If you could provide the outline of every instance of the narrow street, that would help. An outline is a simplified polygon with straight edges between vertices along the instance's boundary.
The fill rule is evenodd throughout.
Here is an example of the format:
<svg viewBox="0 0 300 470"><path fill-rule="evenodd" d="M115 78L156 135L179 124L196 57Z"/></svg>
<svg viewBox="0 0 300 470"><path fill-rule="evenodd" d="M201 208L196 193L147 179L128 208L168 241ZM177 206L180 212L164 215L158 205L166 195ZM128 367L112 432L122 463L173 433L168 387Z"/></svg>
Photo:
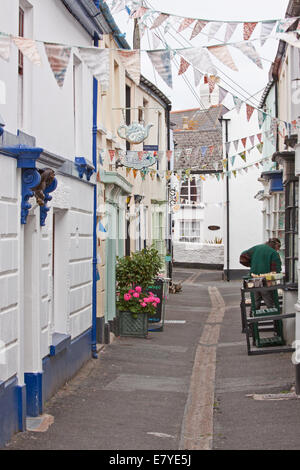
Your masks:
<svg viewBox="0 0 300 470"><path fill-rule="evenodd" d="M247 395L276 393L290 391L294 381L294 369L290 354L272 354L260 356L247 356L245 336L241 332L240 305L240 282L222 282L220 272L182 269L175 269L173 279L182 281L182 292L169 295L164 332L149 332L149 339L119 338L99 351L99 359L89 361L72 380L67 384L46 404L45 413L55 419L45 432L28 431L15 435L5 449L11 450L153 450L298 449L300 442L299 405L296 400L265 401L255 400Z"/></svg>

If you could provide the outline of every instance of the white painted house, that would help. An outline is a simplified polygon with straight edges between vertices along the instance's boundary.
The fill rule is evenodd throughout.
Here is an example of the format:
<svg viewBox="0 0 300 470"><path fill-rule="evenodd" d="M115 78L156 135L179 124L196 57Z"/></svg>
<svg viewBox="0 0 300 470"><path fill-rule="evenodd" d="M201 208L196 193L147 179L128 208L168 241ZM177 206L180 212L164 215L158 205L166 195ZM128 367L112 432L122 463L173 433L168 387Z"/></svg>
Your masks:
<svg viewBox="0 0 300 470"><path fill-rule="evenodd" d="M0 57L0 82L1 86L0 107L1 122L0 151L0 446L7 442L13 433L25 429L25 415L36 416L42 413L45 401L95 353L95 295L96 289L95 216L95 140L97 108L94 96L97 83L79 53L77 47L72 47L63 86L59 86L50 67L43 42L58 43L68 46L94 46L102 33L109 33L114 25L113 19L98 8L100 3L92 0L1 0L0 33L37 40L36 46L42 65L35 65L17 49L15 43L11 41L9 61ZM31 191L39 182L44 168L53 169L56 178L45 182L46 206L39 206Z"/></svg>

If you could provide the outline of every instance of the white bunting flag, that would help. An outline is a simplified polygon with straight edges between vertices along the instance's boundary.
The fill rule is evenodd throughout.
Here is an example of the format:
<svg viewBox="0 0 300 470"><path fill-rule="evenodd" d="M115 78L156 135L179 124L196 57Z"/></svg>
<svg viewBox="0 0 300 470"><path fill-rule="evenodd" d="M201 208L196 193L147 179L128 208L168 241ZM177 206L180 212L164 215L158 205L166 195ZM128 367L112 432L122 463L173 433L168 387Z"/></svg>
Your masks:
<svg viewBox="0 0 300 470"><path fill-rule="evenodd" d="M63 88L66 73L68 66L70 58L71 52L71 47L66 47L59 45L55 44L45 43L44 45L46 54L51 68L58 85Z"/></svg>
<svg viewBox="0 0 300 470"><path fill-rule="evenodd" d="M216 34L219 30L221 27L223 23L221 22L211 22L210 26L209 33L208 32L209 39L214 39Z"/></svg>
<svg viewBox="0 0 300 470"><path fill-rule="evenodd" d="M239 71L235 64L227 46L212 46L207 48L210 53L212 54L220 61L225 65L231 69L235 71Z"/></svg>
<svg viewBox="0 0 300 470"><path fill-rule="evenodd" d="M226 43L229 42L239 23L235 22L230 22L226 24L228 25L227 26L225 36L225 41Z"/></svg>
<svg viewBox="0 0 300 470"><path fill-rule="evenodd" d="M262 22L261 33L261 46L263 46L268 38L268 36L270 36L273 30L276 23L276 21L264 21L266 22Z"/></svg>
<svg viewBox="0 0 300 470"><path fill-rule="evenodd" d="M192 69L194 70L194 77L195 87L198 87L204 74L196 69L197 68Z"/></svg>
<svg viewBox="0 0 300 470"><path fill-rule="evenodd" d="M103 91L107 91L109 89L110 75L109 59L110 57L110 50L107 48L102 49L96 48L80 47L79 49L81 57L94 76L99 82Z"/></svg>
<svg viewBox="0 0 300 470"><path fill-rule="evenodd" d="M233 46L237 48L258 66L259 68L263 69L263 66L260 57L257 52L253 44L249 42L248 43L244 42L244 43L233 44Z"/></svg>
<svg viewBox="0 0 300 470"><path fill-rule="evenodd" d="M18 48L20 52L30 60L30 61L36 65L41 65L42 63L39 53L37 49L36 43L34 40L25 38L23 37L13 37L12 39Z"/></svg>
<svg viewBox="0 0 300 470"><path fill-rule="evenodd" d="M213 75L217 75L217 71L208 53L207 49L202 48L200 47L196 48L188 49L181 52L181 55L190 63L196 68L200 71L204 73L209 73Z"/></svg>
<svg viewBox="0 0 300 470"><path fill-rule="evenodd" d="M171 54L168 50L166 51L147 51L149 57L155 69L160 76L171 89L173 85L172 77L171 58Z"/></svg>
<svg viewBox="0 0 300 470"><path fill-rule="evenodd" d="M239 142L239 140L234 140L233 142L234 144L235 150L237 153Z"/></svg>
<svg viewBox="0 0 300 470"><path fill-rule="evenodd" d="M140 83L140 73L141 68L140 61L140 50L135 50L131 51L125 50L118 50L118 54L123 64L125 69L136 84Z"/></svg>
<svg viewBox="0 0 300 470"><path fill-rule="evenodd" d="M6 61L9 61L10 57L11 44L11 40L10 36L5 35L0 33L0 57Z"/></svg>
<svg viewBox="0 0 300 470"><path fill-rule="evenodd" d="M220 86L219 87L219 103L221 104L226 97L228 93L228 91L227 90Z"/></svg>

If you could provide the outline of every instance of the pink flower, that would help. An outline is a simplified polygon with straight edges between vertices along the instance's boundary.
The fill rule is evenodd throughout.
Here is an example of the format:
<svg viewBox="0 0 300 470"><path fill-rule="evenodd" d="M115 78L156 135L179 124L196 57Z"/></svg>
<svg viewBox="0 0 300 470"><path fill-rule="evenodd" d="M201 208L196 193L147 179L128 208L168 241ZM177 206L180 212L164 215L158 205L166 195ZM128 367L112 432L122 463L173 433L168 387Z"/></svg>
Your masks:
<svg viewBox="0 0 300 470"><path fill-rule="evenodd" d="M136 292L132 289L131 289L127 292L130 294Z"/></svg>
<svg viewBox="0 0 300 470"><path fill-rule="evenodd" d="M142 292L142 288L139 286L138 285L135 289L136 292L141 293Z"/></svg>
<svg viewBox="0 0 300 470"><path fill-rule="evenodd" d="M139 296L139 293L135 292L134 294L133 292L133 297L135 298L139 298L140 294Z"/></svg>
<svg viewBox="0 0 300 470"><path fill-rule="evenodd" d="M142 307L146 307L148 305L144 302L142 303L141 304Z"/></svg>
<svg viewBox="0 0 300 470"><path fill-rule="evenodd" d="M150 302L154 302L155 301L155 297L153 296L150 297L149 296L147 301Z"/></svg>
<svg viewBox="0 0 300 470"><path fill-rule="evenodd" d="M124 294L124 299L125 301L129 301L131 299L131 295L129 294Z"/></svg>
<svg viewBox="0 0 300 470"><path fill-rule="evenodd" d="M154 301L152 305L155 307L157 307L157 303L155 302Z"/></svg>
<svg viewBox="0 0 300 470"><path fill-rule="evenodd" d="M156 303L160 303L160 299L157 297L156 296L155 301Z"/></svg>

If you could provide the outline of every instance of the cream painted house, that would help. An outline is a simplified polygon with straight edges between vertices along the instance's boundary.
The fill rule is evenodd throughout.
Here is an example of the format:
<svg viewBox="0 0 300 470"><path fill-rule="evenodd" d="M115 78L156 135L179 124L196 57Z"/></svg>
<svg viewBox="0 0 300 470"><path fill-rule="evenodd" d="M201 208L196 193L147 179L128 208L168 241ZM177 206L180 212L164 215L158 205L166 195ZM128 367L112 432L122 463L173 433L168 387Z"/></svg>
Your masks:
<svg viewBox="0 0 300 470"><path fill-rule="evenodd" d="M97 284L97 333L98 341L108 341L108 331L113 328L113 322L116 316L115 300L116 282L115 276L116 256L121 257L155 243L164 263L168 247L168 234L170 230L167 213L168 187L166 173L169 164L165 151L170 148L169 121L170 101L158 88L141 75L140 85L133 81L125 69L117 52L111 50L110 58L111 84L108 91L103 91L99 86L97 136L98 168L98 270L100 278ZM150 149L157 151L157 162L148 169L156 170L160 173L142 175L140 170L134 174L133 170L123 166L124 153L130 151L141 151ZM128 125L134 122L139 122L145 125L152 124L148 137L142 144L133 145L118 136L118 128L122 125ZM117 47L114 38L110 35L105 35L98 47L114 49ZM109 151L115 151L115 156L111 157Z"/></svg>

